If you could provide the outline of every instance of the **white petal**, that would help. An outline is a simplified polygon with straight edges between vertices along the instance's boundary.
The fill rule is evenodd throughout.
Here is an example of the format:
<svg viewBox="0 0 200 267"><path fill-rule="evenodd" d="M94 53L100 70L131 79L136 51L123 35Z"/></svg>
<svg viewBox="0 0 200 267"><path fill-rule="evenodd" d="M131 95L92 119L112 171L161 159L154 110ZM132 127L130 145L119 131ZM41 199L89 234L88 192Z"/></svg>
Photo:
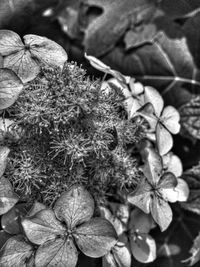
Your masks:
<svg viewBox="0 0 200 267"><path fill-rule="evenodd" d="M167 201L173 203L177 201L178 201L178 192L174 189L176 188L161 188L163 189L159 189L159 191L162 195L163 198Z"/></svg>
<svg viewBox="0 0 200 267"><path fill-rule="evenodd" d="M178 180L178 184L175 189L178 193L178 197L177 201L183 202L187 200L189 195L189 189L188 185L185 180L179 178Z"/></svg>
<svg viewBox="0 0 200 267"><path fill-rule="evenodd" d="M163 156L163 160L164 168L167 170L165 171L172 172L176 177L180 177L181 176L183 172L183 168L182 163L179 157L175 155L171 152Z"/></svg>
<svg viewBox="0 0 200 267"><path fill-rule="evenodd" d="M98 70L103 72L106 73L110 73L111 69L111 68L95 57L91 56L90 56L85 53L85 58L89 61L92 66Z"/></svg>
<svg viewBox="0 0 200 267"><path fill-rule="evenodd" d="M131 77L129 84L131 91L133 95L138 95L143 93L144 91L144 86L139 82L133 82L136 81L132 78Z"/></svg>
<svg viewBox="0 0 200 267"><path fill-rule="evenodd" d="M161 156L169 152L171 149L173 145L173 139L169 131L160 123L158 123L156 129L156 138L157 142L158 150Z"/></svg>
<svg viewBox="0 0 200 267"><path fill-rule="evenodd" d="M155 110L155 113L159 118L162 111L164 106L164 102L162 97L158 91L152 87L148 86L146 86L145 89L144 97L145 99L145 103L151 103L153 106Z"/></svg>
<svg viewBox="0 0 200 267"><path fill-rule="evenodd" d="M161 118L165 126L171 133L176 134L180 131L180 123L179 125L180 117L179 112L172 106L168 106L164 108Z"/></svg>

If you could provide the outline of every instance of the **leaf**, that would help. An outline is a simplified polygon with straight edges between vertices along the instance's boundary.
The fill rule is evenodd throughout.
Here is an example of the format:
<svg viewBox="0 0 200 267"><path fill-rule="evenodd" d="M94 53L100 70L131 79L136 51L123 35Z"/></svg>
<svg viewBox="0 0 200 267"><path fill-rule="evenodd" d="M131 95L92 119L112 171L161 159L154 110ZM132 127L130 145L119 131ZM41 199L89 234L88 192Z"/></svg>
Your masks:
<svg viewBox="0 0 200 267"><path fill-rule="evenodd" d="M56 67L62 68L68 57L64 49L59 45L53 41L45 37L41 37L36 35L25 35L23 38L24 44L18 34L12 31L6 30L0 30L0 52L4 58L4 67L12 70L21 78L24 83L29 81L35 78L39 72L41 64L46 64L51 66Z"/></svg>
<svg viewBox="0 0 200 267"><path fill-rule="evenodd" d="M34 15L39 13L45 8L51 5L56 3L58 1L52 0L45 0L41 2L42 1L34 0L8 0L10 1L5 0L1 0L0 3L0 28L11 28L16 30L17 32L21 31L22 32L27 29L30 25L32 21L30 18Z"/></svg>
<svg viewBox="0 0 200 267"><path fill-rule="evenodd" d="M181 203L181 206L186 209L200 215L200 166L198 165L194 167L193 168L186 171L185 171L181 177L181 178L185 180L189 186L190 190L189 198L188 198L187 202L183 203Z"/></svg>
<svg viewBox="0 0 200 267"><path fill-rule="evenodd" d="M0 215L1 215L9 211L18 201L18 196L13 192L12 187L8 179L1 177L0 180Z"/></svg>
<svg viewBox="0 0 200 267"><path fill-rule="evenodd" d="M200 227L200 217L190 212L187 212L181 209L178 205L173 205L174 210L173 211L173 220L171 224L168 229L164 232L160 232L159 229L155 229L153 236L155 238L157 247L157 259L153 263L148 266L150 267L179 267L188 266L188 264L184 264L182 261L189 257L189 250L192 245L194 238L198 235ZM194 266L198 267L199 263Z"/></svg>
<svg viewBox="0 0 200 267"><path fill-rule="evenodd" d="M138 234L138 236L130 237L130 241L131 249L133 256L140 262L144 263L148 263L154 261L156 257L156 245L155 241L150 235L146 234Z"/></svg>
<svg viewBox="0 0 200 267"><path fill-rule="evenodd" d="M40 211L34 215L35 216L29 218L29 217L22 220L22 225L25 233L28 238L31 242L35 244L40 245L50 240L53 240L61 235L63 235L66 230L66 228L57 220L53 211L48 209L46 209Z"/></svg>
<svg viewBox="0 0 200 267"><path fill-rule="evenodd" d="M101 60L105 63L109 65L110 67L122 72L123 74L132 76L144 84L149 85L159 90L170 104L177 106L188 101L191 97L186 88L192 92L197 92L200 87L200 77L198 53L199 41L199 32L198 30L200 22L200 13L187 20L183 27L182 27L166 16L163 16L159 11L157 13L150 23L144 25L144 27L150 27L151 23L157 27L157 33L154 38L149 40L143 45L137 48L125 52L121 47L116 47Z"/></svg>
<svg viewBox="0 0 200 267"><path fill-rule="evenodd" d="M85 0L84 3L86 7L83 10L81 18L82 20L86 20L89 8L94 7L98 8L102 10L102 14L97 17L86 27L85 32L85 36L84 41L85 49L87 53L97 57L102 55L106 53L112 49L128 28L132 24L141 23L149 20L152 15L155 11L156 7L156 1L145 0L137 1L128 0L122 1L117 1L113 2L109 0L102 0L97 2L93 0ZM131 17L131 23L129 22Z"/></svg>
<svg viewBox="0 0 200 267"><path fill-rule="evenodd" d="M51 267L55 266L64 267L75 267L77 262L78 257L76 248L73 243L72 239L69 238L63 239L60 238L55 240L50 240L39 247L36 253L35 259L35 263L36 267Z"/></svg>
<svg viewBox="0 0 200 267"><path fill-rule="evenodd" d="M3 267L13 267L11 266L20 267L26 267L26 262L31 256L33 252L33 249L31 245L26 242L25 241L23 237L24 236L19 235L17 236L11 237L6 243L0 252L0 266Z"/></svg>
<svg viewBox="0 0 200 267"><path fill-rule="evenodd" d="M193 246L191 247L190 252L192 254L191 257L190 257L184 262L188 262L190 267L191 266L192 266L199 261L200 261L200 234L198 234L198 235L194 240Z"/></svg>
<svg viewBox="0 0 200 267"><path fill-rule="evenodd" d="M56 202L54 206L54 210L57 218L62 221L65 221L66 224L69 229L73 229L76 226L82 223L90 220L94 212L94 201L91 195L90 194L84 187L75 185L70 188L67 192L62 193L60 197Z"/></svg>
<svg viewBox="0 0 200 267"><path fill-rule="evenodd" d="M23 85L21 81L17 75L11 70L7 69L0 69L0 110L5 109L11 106L17 99L23 88Z"/></svg>
<svg viewBox="0 0 200 267"><path fill-rule="evenodd" d="M86 222L78 227L75 232L74 235L76 242L80 250L87 256L96 258L97 257L101 257L110 251L112 247L116 244L117 240L117 235L115 230L111 223L105 219L101 218L94 218L87 222Z"/></svg>
<svg viewBox="0 0 200 267"><path fill-rule="evenodd" d="M181 125L184 132L186 132L186 137L188 134L189 138L190 136L195 139L200 139L200 97L198 96L193 98L192 97L191 101L181 106L179 110L181 119Z"/></svg>
<svg viewBox="0 0 200 267"><path fill-rule="evenodd" d="M200 1L198 0L192 0L194 1L186 0L178 0L174 1L166 0L162 0L160 4L161 9L169 16L174 19L186 16L193 11L198 10L198 9L200 5Z"/></svg>

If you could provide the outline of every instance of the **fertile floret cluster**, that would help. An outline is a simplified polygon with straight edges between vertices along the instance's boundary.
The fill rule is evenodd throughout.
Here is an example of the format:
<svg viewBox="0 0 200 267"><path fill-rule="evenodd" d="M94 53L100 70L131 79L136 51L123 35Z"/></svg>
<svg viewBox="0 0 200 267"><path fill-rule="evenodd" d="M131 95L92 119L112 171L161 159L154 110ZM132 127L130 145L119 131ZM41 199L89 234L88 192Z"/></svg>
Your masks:
<svg viewBox="0 0 200 267"><path fill-rule="evenodd" d="M9 178L14 185L16 192L28 199L33 198L49 204L53 203L62 191L77 183L85 185L100 202L106 198L109 188L109 194L113 191L115 196L118 191L136 184L139 174L137 160L131 156L132 147L145 137L143 122L136 120L132 121L125 119L124 96L119 90L113 90L106 94L101 88L101 83L98 79L94 81L86 77L84 70L73 63L67 63L62 71L57 68L43 67L38 77L28 84L15 103L8 111L15 124L15 128L22 128L20 138L12 150L5 176Z"/></svg>

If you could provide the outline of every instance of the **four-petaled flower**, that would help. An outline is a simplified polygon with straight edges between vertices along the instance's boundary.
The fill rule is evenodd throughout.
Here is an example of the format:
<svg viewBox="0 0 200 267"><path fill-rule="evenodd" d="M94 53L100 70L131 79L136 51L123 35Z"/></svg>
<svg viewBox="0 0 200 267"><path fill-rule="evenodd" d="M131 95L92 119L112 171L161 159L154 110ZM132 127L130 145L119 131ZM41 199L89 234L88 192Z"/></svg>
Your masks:
<svg viewBox="0 0 200 267"><path fill-rule="evenodd" d="M39 245L35 257L35 265L38 267L54 266L67 267L72 267L76 266L77 260L77 251L75 243L81 251L86 255L92 257L100 257L106 254L117 243L117 235L115 230L111 223L107 220L102 218L92 218L94 211L94 201L90 194L81 186L74 186L68 191L63 193L56 202L53 209L44 209L35 214L33 217L25 218L22 223L25 233L29 240L34 244Z"/></svg>
<svg viewBox="0 0 200 267"><path fill-rule="evenodd" d="M141 209L146 213L151 213L154 220L160 227L162 231L166 230L172 220L172 212L171 208L167 202L186 201L189 194L189 189L186 183L183 179L177 179L173 173L169 172L164 172L163 170L162 157L151 148L146 148L144 154L146 158L144 166L142 169L144 175L137 187L135 191L134 191L128 195L128 201Z"/></svg>

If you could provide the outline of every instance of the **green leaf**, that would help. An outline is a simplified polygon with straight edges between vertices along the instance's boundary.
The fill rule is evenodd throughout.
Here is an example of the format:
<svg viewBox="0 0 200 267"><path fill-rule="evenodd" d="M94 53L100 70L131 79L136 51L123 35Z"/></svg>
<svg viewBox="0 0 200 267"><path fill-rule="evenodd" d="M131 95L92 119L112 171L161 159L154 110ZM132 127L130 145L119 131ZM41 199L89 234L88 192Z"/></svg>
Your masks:
<svg viewBox="0 0 200 267"><path fill-rule="evenodd" d="M181 122L182 130L184 131L185 135L191 137L195 139L200 139L200 98L198 95L197 97L193 97L189 102L181 106L179 110L181 118Z"/></svg>
<svg viewBox="0 0 200 267"><path fill-rule="evenodd" d="M39 72L41 64L46 64L51 66L58 67L62 68L68 57L64 49L59 45L53 41L45 37L41 37L36 35L25 35L23 38L24 44L18 34L12 31L6 30L0 30L0 52L4 58L4 67L12 70L21 78L24 83L29 81L35 78Z"/></svg>
<svg viewBox="0 0 200 267"><path fill-rule="evenodd" d="M84 43L86 52L94 56L100 56L106 53L112 49L120 38L121 38L130 25L131 24L141 23L150 19L156 8L156 1L145 0L137 1L127 0L123 1L117 0L111 4L112 1L108 0L94 1L96 0L84 0L85 7L82 13L82 20L87 20L88 12L90 9L90 7L94 7L98 8L102 10L102 14L101 14L91 21L85 30L85 34ZM129 22L131 17L131 23Z"/></svg>
<svg viewBox="0 0 200 267"><path fill-rule="evenodd" d="M13 192L12 187L8 179L1 177L0 180L0 215L1 215L9 211L18 201L18 196Z"/></svg>
<svg viewBox="0 0 200 267"><path fill-rule="evenodd" d="M31 256L33 252L33 249L31 245L26 242L25 241L23 237L23 236L18 235L10 238L3 247L0 252L0 266L3 267L14 267L12 266L19 267L27 267L26 262Z"/></svg>
<svg viewBox="0 0 200 267"><path fill-rule="evenodd" d="M71 229L78 225L82 223L90 220L94 212L94 201L92 197L88 191L84 188L81 186L77 186L75 185L70 188L67 192L62 193L60 197L56 202L54 206L54 210L57 218L62 221L66 223L68 228Z"/></svg>
<svg viewBox="0 0 200 267"><path fill-rule="evenodd" d="M26 235L31 242L35 244L40 245L48 241L49 240L53 240L59 236L64 234L66 230L66 228L57 220L53 211L52 210L44 209L46 210L42 210L37 213L32 217L28 217L22 220L22 225L24 229Z"/></svg>
<svg viewBox="0 0 200 267"><path fill-rule="evenodd" d="M17 75L11 70L7 69L0 69L0 110L5 109L11 106L17 99L23 88L23 85L21 81Z"/></svg>
<svg viewBox="0 0 200 267"><path fill-rule="evenodd" d="M76 242L80 250L87 256L96 258L97 257L101 257L110 251L113 246L117 243L117 235L115 230L111 223L105 219L101 218L94 218L90 220L90 221L83 224L78 227L75 232L74 235Z"/></svg>
<svg viewBox="0 0 200 267"><path fill-rule="evenodd" d="M75 267L77 262L78 257L76 247L75 247L72 239L68 238L64 238L62 239L60 238L55 240L51 240L45 243L39 247L36 253L35 259L35 263L36 267L51 267L55 266L66 267Z"/></svg>

